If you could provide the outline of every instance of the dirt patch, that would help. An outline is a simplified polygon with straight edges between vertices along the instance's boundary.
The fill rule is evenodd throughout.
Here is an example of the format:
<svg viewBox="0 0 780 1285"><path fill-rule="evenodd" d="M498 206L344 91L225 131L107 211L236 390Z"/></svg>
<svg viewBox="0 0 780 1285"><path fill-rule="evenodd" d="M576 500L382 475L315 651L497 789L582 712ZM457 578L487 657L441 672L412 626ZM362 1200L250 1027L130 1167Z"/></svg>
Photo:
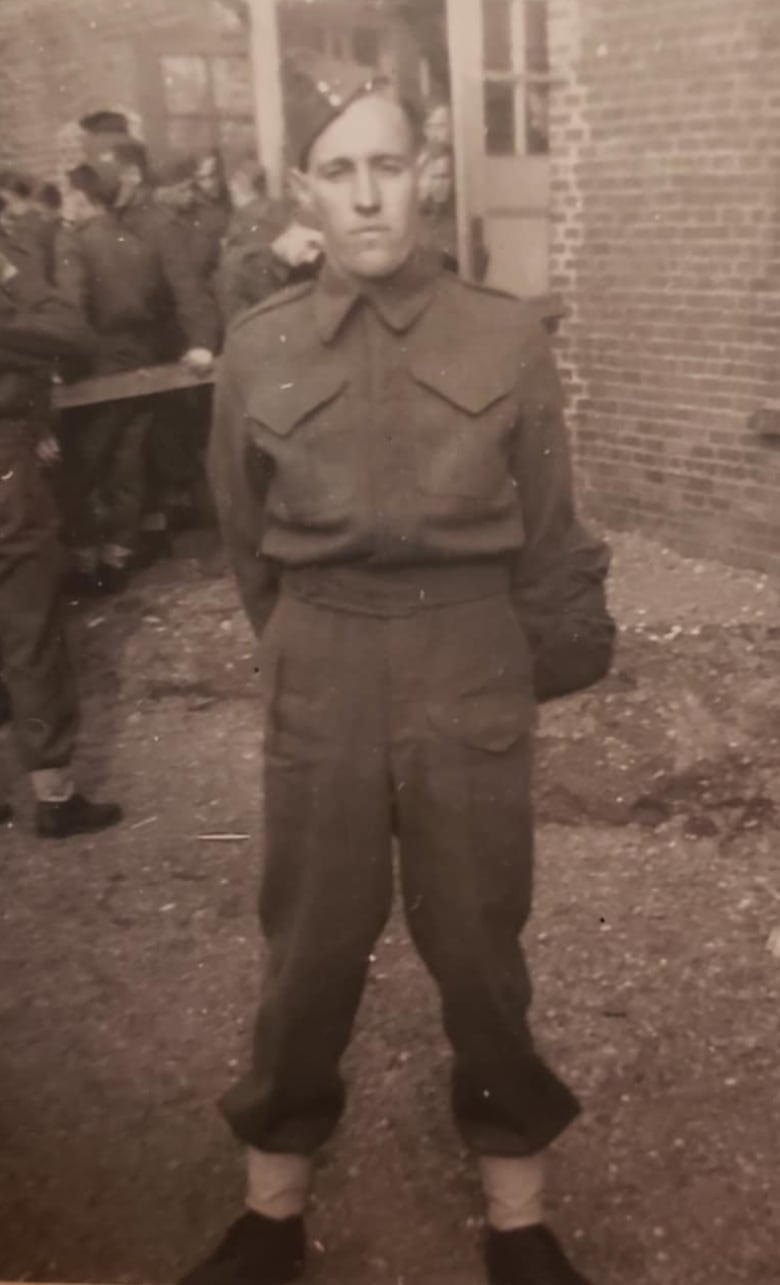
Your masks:
<svg viewBox="0 0 780 1285"><path fill-rule="evenodd" d="M535 1023L545 1049L584 1100L585 1114L554 1150L551 1215L587 1272L602 1285L776 1285L780 1195L773 1121L779 1097L780 962L770 946L780 924L777 857L780 766L777 592L767 579L682 559L635 537L618 537L613 597L622 627L617 667L600 688L542 711L538 773L539 851L535 915L526 937L536 986ZM126 803L128 822L108 837L45 846L29 836L29 800L17 784L20 823L2 834L5 899L0 916L0 1276L10 1279L171 1281L241 1207L241 1161L213 1106L245 1056L261 958L255 923L261 737L253 647L233 589L211 547L190 542L182 557L139 580L125 598L82 612L74 619L84 675L85 725L80 769L89 785ZM473 1171L452 1130L447 1109L448 1058L435 995L395 917L380 943L347 1067L352 1090L345 1126L321 1157L311 1232L318 1243L312 1279L349 1285L466 1285L477 1280L480 1206ZM10 747L2 746L0 770L11 773Z"/></svg>

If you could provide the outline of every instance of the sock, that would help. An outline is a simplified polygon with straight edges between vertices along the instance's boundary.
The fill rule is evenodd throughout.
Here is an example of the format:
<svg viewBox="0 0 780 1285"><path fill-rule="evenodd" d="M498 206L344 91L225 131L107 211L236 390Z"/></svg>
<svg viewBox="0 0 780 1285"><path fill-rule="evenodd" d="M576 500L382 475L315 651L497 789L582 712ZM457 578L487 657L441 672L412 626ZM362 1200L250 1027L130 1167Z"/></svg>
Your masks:
<svg viewBox="0 0 780 1285"><path fill-rule="evenodd" d="M75 794L75 785L70 767L61 767L32 771L31 776L32 785L36 798L39 802L56 803L65 803Z"/></svg>
<svg viewBox="0 0 780 1285"><path fill-rule="evenodd" d="M479 1166L486 1204L487 1220L491 1228L501 1233L539 1224L544 1221L543 1197L545 1181L545 1153L540 1152L526 1157L480 1157Z"/></svg>
<svg viewBox="0 0 780 1285"><path fill-rule="evenodd" d="M247 1189L246 1204L251 1211L278 1221L302 1215L306 1204L311 1179L312 1163L308 1156L294 1154L268 1153L250 1147L247 1158Z"/></svg>

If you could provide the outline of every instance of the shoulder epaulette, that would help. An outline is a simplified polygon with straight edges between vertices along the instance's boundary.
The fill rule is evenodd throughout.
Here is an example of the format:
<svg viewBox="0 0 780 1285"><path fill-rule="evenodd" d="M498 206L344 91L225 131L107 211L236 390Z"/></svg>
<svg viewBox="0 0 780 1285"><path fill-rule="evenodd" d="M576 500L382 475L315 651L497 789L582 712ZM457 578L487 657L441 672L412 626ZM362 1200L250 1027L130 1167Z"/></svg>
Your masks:
<svg viewBox="0 0 780 1285"><path fill-rule="evenodd" d="M286 287L273 293L265 299L241 313L230 323L229 330L234 331L259 315L274 311L307 295L314 289L315 281L307 281Z"/></svg>

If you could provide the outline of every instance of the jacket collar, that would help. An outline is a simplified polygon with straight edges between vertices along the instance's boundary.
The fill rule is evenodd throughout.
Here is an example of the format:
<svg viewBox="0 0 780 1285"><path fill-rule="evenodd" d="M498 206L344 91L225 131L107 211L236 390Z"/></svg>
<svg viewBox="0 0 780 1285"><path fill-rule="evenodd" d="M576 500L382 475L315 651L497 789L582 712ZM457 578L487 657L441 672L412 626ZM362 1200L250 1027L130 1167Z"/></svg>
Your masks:
<svg viewBox="0 0 780 1285"><path fill-rule="evenodd" d="M324 343L331 343L347 317L359 300L367 301L389 327L398 333L408 330L427 308L434 296L441 268L438 258L422 250L416 250L397 271L388 277L372 280L355 278L339 272L326 261L318 279L314 295L315 314L318 333Z"/></svg>

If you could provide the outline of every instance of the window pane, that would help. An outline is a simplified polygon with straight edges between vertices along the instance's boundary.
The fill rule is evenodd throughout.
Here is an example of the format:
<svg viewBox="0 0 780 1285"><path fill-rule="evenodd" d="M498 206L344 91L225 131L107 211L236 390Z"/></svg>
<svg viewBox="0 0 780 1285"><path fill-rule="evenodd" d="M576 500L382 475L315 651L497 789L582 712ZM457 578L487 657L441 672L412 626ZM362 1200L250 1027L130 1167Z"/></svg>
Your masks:
<svg viewBox="0 0 780 1285"><path fill-rule="evenodd" d="M161 59L166 107L168 113L178 115L191 114L195 115L209 110L208 72L206 59L199 56L166 56Z"/></svg>
<svg viewBox="0 0 780 1285"><path fill-rule="evenodd" d="M512 50L511 9L513 0L482 0L483 15L484 49L483 62L485 70L494 71L512 71Z"/></svg>
<svg viewBox="0 0 780 1285"><path fill-rule="evenodd" d="M497 156L514 155L516 150L515 99L515 87L511 84L504 84L487 82L484 87L485 97L485 115L486 149L488 155Z"/></svg>
<svg viewBox="0 0 780 1285"><path fill-rule="evenodd" d="M549 86L529 86L526 95L526 150L529 155L544 155L550 152L549 133L549 119L550 103Z"/></svg>
<svg viewBox="0 0 780 1285"><path fill-rule="evenodd" d="M549 71L547 8L546 0L525 0L526 60L526 67L528 71L544 73Z"/></svg>
<svg viewBox="0 0 780 1285"><path fill-rule="evenodd" d="M243 115L251 115L253 108L252 82L249 59L239 56L215 56L212 61L212 69L215 104L220 113Z"/></svg>
<svg viewBox="0 0 780 1285"><path fill-rule="evenodd" d="M210 150L215 144L214 132L212 123L209 119L194 117L182 117L171 117L167 124L167 138L169 146L173 151L190 153Z"/></svg>
<svg viewBox="0 0 780 1285"><path fill-rule="evenodd" d="M249 156L257 156L257 138L254 124L252 120L223 120L219 123L219 147L226 159L230 161L237 161Z"/></svg>

